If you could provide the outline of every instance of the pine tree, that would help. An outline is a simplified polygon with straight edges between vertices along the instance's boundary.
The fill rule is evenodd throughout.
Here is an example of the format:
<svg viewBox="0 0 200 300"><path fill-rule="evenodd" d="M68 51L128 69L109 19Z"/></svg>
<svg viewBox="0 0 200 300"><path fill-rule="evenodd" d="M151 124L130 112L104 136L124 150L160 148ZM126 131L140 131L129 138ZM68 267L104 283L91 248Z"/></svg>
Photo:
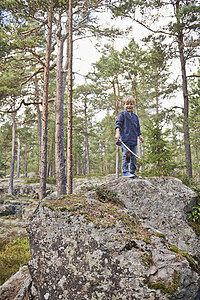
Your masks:
<svg viewBox="0 0 200 300"><path fill-rule="evenodd" d="M146 138L145 147L145 158L144 156L145 164L145 174L152 176L163 176L172 175L173 170L175 169L176 165L174 161L174 155L172 147L170 147L169 135L169 131L164 132L158 115L148 121L145 127L145 140Z"/></svg>

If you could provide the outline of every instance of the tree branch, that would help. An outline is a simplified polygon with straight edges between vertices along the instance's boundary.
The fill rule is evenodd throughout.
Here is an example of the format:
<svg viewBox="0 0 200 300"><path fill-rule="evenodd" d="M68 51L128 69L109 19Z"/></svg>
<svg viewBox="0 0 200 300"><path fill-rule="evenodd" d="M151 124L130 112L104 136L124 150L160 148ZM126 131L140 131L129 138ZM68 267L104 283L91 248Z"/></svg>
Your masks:
<svg viewBox="0 0 200 300"><path fill-rule="evenodd" d="M20 84L20 88L29 81L36 75L39 73L43 72L44 71L44 67L41 67L28 77L28 79L24 81Z"/></svg>
<svg viewBox="0 0 200 300"><path fill-rule="evenodd" d="M187 78L190 78L194 77L199 78L200 76L200 75L194 74L192 75L188 75Z"/></svg>
<svg viewBox="0 0 200 300"><path fill-rule="evenodd" d="M27 31L21 32L20 35L22 34L23 35L26 37L32 33L33 32L38 30L43 26L48 23L47 22L48 19L45 19L42 23L42 24L38 26Z"/></svg>
<svg viewBox="0 0 200 300"><path fill-rule="evenodd" d="M148 30L154 33L159 33L171 36L174 36L174 34L161 30L154 30L145 24L140 21L136 19L134 19L134 21L146 28Z"/></svg>

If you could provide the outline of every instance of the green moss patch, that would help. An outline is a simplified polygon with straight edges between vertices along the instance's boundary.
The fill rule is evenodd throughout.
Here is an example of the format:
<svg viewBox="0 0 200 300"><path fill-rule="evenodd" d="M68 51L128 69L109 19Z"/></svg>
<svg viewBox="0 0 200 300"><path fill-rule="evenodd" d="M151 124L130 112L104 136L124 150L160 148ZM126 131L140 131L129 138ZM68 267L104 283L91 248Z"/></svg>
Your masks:
<svg viewBox="0 0 200 300"><path fill-rule="evenodd" d="M181 273L178 271L174 270L174 272L172 278L172 282L165 284L165 283L160 281L158 282L150 283L148 284L150 288L157 290L159 289L164 294L173 294L178 288L181 284Z"/></svg>
<svg viewBox="0 0 200 300"><path fill-rule="evenodd" d="M120 200L117 194L113 191L109 189L108 189L106 185L101 185L103 186L95 186L88 188L88 190L92 190L96 192L96 199L100 201L100 202L107 203L111 203L118 206L124 207L124 203Z"/></svg>
<svg viewBox="0 0 200 300"><path fill-rule="evenodd" d="M188 261L191 268L191 269L200 274L200 267L198 263L196 263L194 259L185 251L178 248L177 246L169 244L168 246L169 250L170 250L175 253L181 257L181 256L187 259L187 261Z"/></svg>
<svg viewBox="0 0 200 300"><path fill-rule="evenodd" d="M20 267L27 264L31 257L29 250L29 246L28 239L27 237L24 237L20 238L16 238L10 241L4 239L0 239L0 286L14 274L18 271Z"/></svg>

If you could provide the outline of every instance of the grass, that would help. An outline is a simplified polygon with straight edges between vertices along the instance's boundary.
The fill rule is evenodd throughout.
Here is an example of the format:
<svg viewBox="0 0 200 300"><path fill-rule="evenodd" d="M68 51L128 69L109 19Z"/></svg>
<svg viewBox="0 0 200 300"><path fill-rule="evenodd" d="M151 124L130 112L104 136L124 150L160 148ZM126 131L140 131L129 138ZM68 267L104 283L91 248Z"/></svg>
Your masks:
<svg viewBox="0 0 200 300"><path fill-rule="evenodd" d="M29 249L28 237L21 237L19 238L14 238L13 240L9 241L4 239L0 239L0 285L1 285L6 281L14 274L19 270L19 268L27 264L31 257Z"/></svg>

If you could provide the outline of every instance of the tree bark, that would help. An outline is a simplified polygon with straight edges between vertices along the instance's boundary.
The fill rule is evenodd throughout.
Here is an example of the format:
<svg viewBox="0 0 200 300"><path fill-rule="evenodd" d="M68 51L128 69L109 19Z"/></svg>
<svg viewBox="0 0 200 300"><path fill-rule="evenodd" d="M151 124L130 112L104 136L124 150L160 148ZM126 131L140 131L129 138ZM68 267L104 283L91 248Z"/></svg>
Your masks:
<svg viewBox="0 0 200 300"><path fill-rule="evenodd" d="M56 177L57 195L58 197L66 193L66 181L65 164L64 141L64 103L63 80L63 50L64 38L62 38L61 31L62 30L61 25L61 15L59 15L58 28L56 36L57 44L57 61L56 84L56 90L55 113L55 157Z"/></svg>
<svg viewBox="0 0 200 300"><path fill-rule="evenodd" d="M186 69L184 53L184 48L183 33L181 29L179 29L178 34L178 40L179 54L181 66L182 80L182 86L184 103L183 118L183 124L184 138L185 152L186 172L188 177L191 178L192 176L192 167L191 152L190 143L189 128L188 124L189 106L188 93L187 82ZM178 16L179 5L180 1L176 0L176 13ZM179 20L177 16L177 20L179 24Z"/></svg>
<svg viewBox="0 0 200 300"><path fill-rule="evenodd" d="M12 156L11 163L10 178L8 192L8 194L13 194L14 190L13 187L14 173L15 157L15 148L16 132L16 125L15 116L15 112L13 112L12 115L12 122L13 120L12 127Z"/></svg>
<svg viewBox="0 0 200 300"><path fill-rule="evenodd" d="M53 169L55 157L54 147L55 143L55 131L53 128L53 131L50 144L48 156L48 164L49 162L48 167L47 176L50 177L54 177L52 176L53 174Z"/></svg>
<svg viewBox="0 0 200 300"><path fill-rule="evenodd" d="M38 81L36 76L34 77L35 91L35 95L36 101L38 104L36 105L37 115L37 124L38 134L39 156L39 175L40 173L41 157L41 125L42 127L41 122L41 113L39 105L39 101L38 86Z"/></svg>
<svg viewBox="0 0 200 300"><path fill-rule="evenodd" d="M20 174L20 160L21 148L20 139L18 135L17 142L18 146L17 157L17 178L19 178Z"/></svg>
<svg viewBox="0 0 200 300"><path fill-rule="evenodd" d="M135 106L135 110L137 117L138 115L138 107L137 96L136 81L136 77L134 74L134 80L132 80L132 84L134 92ZM142 150L141 143L138 137L138 153L139 157L142 157ZM143 169L143 165L140 166L140 170L142 173ZM130 77L131 79L131 76Z"/></svg>
<svg viewBox="0 0 200 300"><path fill-rule="evenodd" d="M41 139L41 152L40 173L40 189L39 194L40 202L46 195L46 187L47 165L47 135L48 113L48 96L49 78L50 56L51 47L52 25L52 7L50 3L48 13L48 24L47 37L46 54L45 58L44 79L43 95L42 112L42 118Z"/></svg>
<svg viewBox="0 0 200 300"><path fill-rule="evenodd" d="M87 117L87 101L85 97L84 104L84 109L85 125L85 153L87 168L87 173L89 176L90 172L90 163L89 148L88 133L88 126L87 122L88 124Z"/></svg>
<svg viewBox="0 0 200 300"><path fill-rule="evenodd" d="M117 97L116 92L115 83L114 78L112 82L113 87L113 91L115 99L115 113L117 119L118 114L118 110L119 106ZM117 179L118 177L119 179L119 148L120 147L116 146L116 175L115 173ZM118 94L119 92L119 87L118 89Z"/></svg>
<svg viewBox="0 0 200 300"><path fill-rule="evenodd" d="M69 22L69 30L68 43L69 47L68 68L68 134L67 153L67 194L72 194L72 62L73 50L72 31L72 0L69 0L69 18L68 16Z"/></svg>
<svg viewBox="0 0 200 300"><path fill-rule="evenodd" d="M25 177L27 177L27 141L25 144L25 148L24 161L24 169Z"/></svg>

